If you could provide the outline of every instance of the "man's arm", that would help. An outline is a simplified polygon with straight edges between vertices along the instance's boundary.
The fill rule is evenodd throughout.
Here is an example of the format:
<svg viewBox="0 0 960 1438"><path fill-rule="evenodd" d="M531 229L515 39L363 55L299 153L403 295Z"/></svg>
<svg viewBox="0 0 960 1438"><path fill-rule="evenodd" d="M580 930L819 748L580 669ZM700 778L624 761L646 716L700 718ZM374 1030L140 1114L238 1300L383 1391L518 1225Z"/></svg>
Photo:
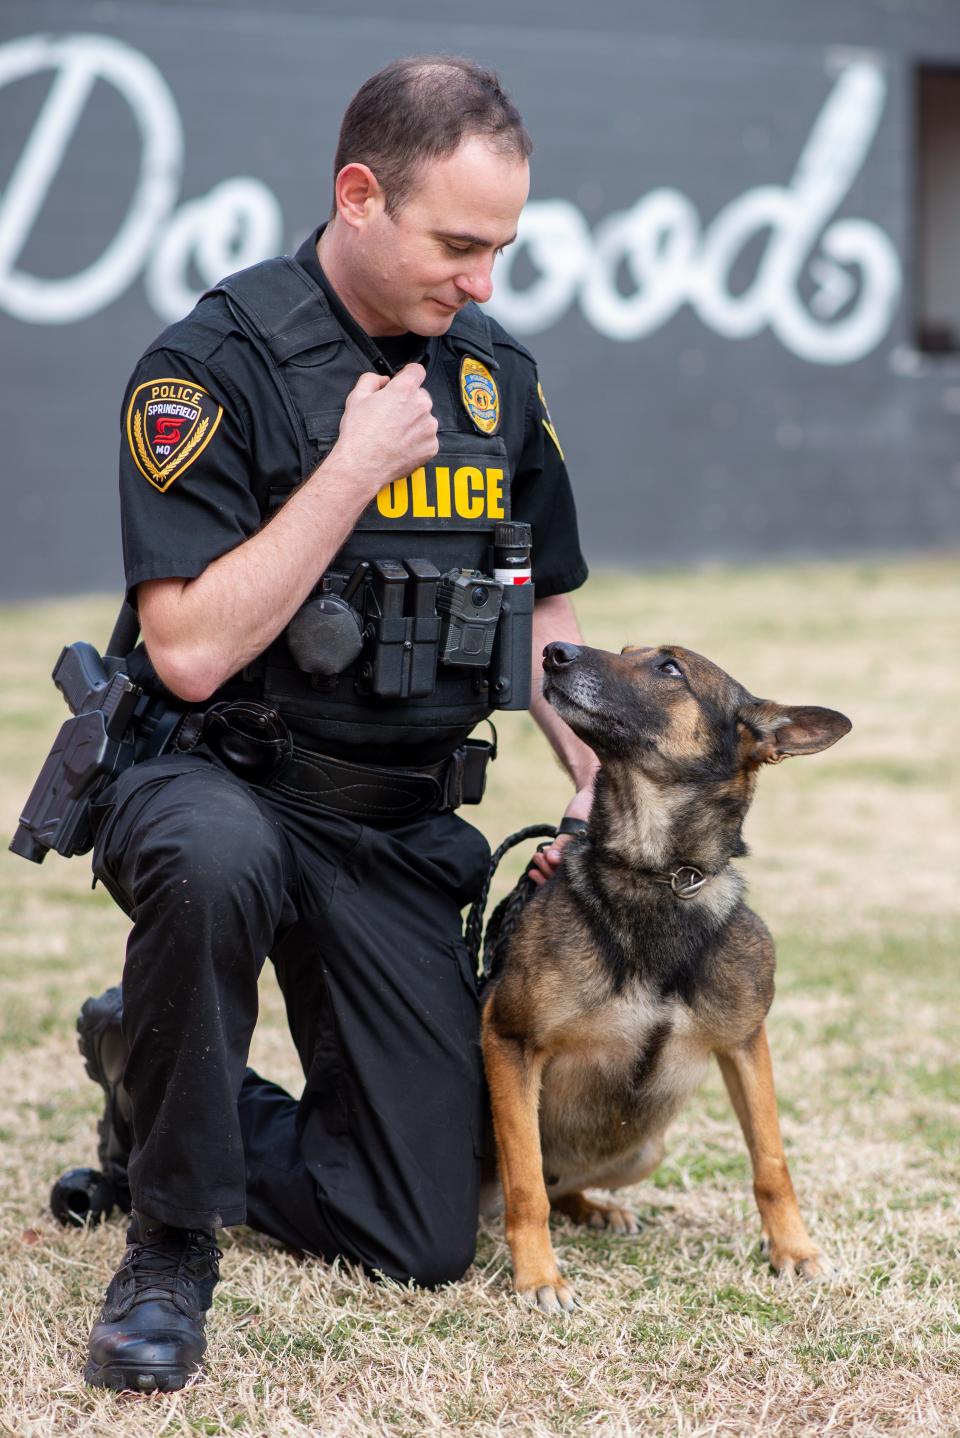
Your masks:
<svg viewBox="0 0 960 1438"><path fill-rule="evenodd" d="M593 799L593 783L600 765L597 756L557 714L544 698L539 685L540 657L546 644L557 639L579 644L583 641L569 595L559 594L535 601L533 620L533 693L530 708L531 714L547 737L561 763L573 780L575 792L563 816L587 820ZM529 876L539 885L553 874L562 857L562 849L572 836L561 834L548 850L535 854Z"/></svg>
<svg viewBox="0 0 960 1438"><path fill-rule="evenodd" d="M363 375L347 399L338 440L330 454L261 531L213 561L196 579L154 579L138 585L137 600L144 642L158 676L171 691L189 702L202 702L275 639L312 590L352 530L365 507L384 484L410 472L437 453L437 427L429 394L422 388L425 372L420 365L409 365L392 380L372 374Z"/></svg>

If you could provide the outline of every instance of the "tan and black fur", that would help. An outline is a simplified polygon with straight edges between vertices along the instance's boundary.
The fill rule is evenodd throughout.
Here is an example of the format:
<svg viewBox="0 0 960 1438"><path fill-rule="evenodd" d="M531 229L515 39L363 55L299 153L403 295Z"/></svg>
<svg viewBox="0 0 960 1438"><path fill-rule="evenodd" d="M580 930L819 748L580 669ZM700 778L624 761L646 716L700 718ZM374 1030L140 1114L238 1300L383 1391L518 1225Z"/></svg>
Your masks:
<svg viewBox="0 0 960 1438"><path fill-rule="evenodd" d="M546 1312L574 1307L573 1292L558 1270L547 1230L551 1206L578 1222L635 1233L636 1221L627 1209L586 1198L585 1188L617 1189L645 1179L663 1158L663 1134L716 1055L750 1153L765 1245L774 1269L819 1276L828 1266L801 1219L783 1152L764 1020L773 999L774 947L765 925L743 902L743 882L729 861L746 852L740 832L761 765L825 749L849 731L851 722L835 711L758 701L713 663L683 648L627 648L620 656L561 642L544 650L545 697L602 761L588 833L568 844L560 871L531 897L485 993L483 1043L516 1291ZM695 866L705 882L686 898L676 893L669 876L681 866Z"/></svg>

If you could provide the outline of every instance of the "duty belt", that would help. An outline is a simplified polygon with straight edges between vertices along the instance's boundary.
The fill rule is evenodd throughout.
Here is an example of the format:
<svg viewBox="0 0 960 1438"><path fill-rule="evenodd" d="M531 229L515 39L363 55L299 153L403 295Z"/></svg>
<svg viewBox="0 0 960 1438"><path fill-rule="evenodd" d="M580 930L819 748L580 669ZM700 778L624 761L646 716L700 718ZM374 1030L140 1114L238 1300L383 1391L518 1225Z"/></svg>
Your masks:
<svg viewBox="0 0 960 1438"><path fill-rule="evenodd" d="M450 811L465 801L463 786L465 765L464 749L459 749L448 759L431 766L414 769L403 769L355 764L294 746L291 755L281 763L268 782L269 787L282 793L306 799L341 813L356 817L413 818L429 812Z"/></svg>
<svg viewBox="0 0 960 1438"><path fill-rule="evenodd" d="M483 795L487 762L496 756L496 731L492 742L469 738L452 754L432 766L400 768L360 764L295 746L284 721L277 711L260 703L240 700L214 705L207 711L186 716L176 736L175 748L188 750L202 743L236 774L250 782L358 818L414 818L426 813L451 811L463 803L478 803Z"/></svg>

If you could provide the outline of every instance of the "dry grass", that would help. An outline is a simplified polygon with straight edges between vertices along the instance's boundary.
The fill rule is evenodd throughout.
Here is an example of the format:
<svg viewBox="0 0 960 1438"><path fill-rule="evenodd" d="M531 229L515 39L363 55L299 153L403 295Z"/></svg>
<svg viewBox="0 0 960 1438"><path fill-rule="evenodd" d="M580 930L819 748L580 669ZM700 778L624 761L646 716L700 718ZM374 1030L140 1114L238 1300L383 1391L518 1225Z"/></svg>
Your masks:
<svg viewBox="0 0 960 1438"><path fill-rule="evenodd" d="M827 703L851 714L856 728L834 751L766 773L748 828L756 856L745 864L755 903L779 938L779 990L770 1025L787 1143L804 1214L840 1269L828 1287L776 1282L759 1259L744 1149L715 1077L677 1126L665 1166L630 1195L646 1224L638 1240L558 1228L554 1236L585 1305L572 1319L549 1320L515 1306L500 1224L483 1228L476 1265L464 1282L433 1294L373 1285L354 1272L287 1255L242 1229L230 1234L212 1318L208 1378L180 1396L121 1397L85 1390L79 1376L85 1335L124 1240L118 1223L90 1233L58 1230L45 1208L48 1184L64 1167L93 1160L98 1091L83 1077L71 1026L82 997L117 979L126 923L99 891L91 896L86 862L52 859L40 870L4 854L0 877L8 918L0 943L5 990L0 1047L0 1231L3 1316L0 1433L35 1435L319 1434L361 1438L456 1431L472 1435L954 1434L960 1432L957 1116L960 1097L955 951L960 922L957 805L957 597L950 565L928 562L660 574L645 580L595 579L578 607L592 642L680 641L711 656L758 693L790 701ZM0 611L5 759L0 786L1 830L8 833L63 709L46 676L63 639L104 636L112 618L110 603L86 601ZM495 841L523 823L559 817L568 790L524 716L507 716L482 826ZM269 975L254 1062L295 1088L298 1072Z"/></svg>

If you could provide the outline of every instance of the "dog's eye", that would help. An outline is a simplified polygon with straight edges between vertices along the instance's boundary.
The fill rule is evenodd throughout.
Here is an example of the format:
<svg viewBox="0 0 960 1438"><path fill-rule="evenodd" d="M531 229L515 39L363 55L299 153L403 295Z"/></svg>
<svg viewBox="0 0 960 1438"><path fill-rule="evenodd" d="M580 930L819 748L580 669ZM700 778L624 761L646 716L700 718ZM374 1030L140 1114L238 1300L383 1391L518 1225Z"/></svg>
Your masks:
<svg viewBox="0 0 960 1438"><path fill-rule="evenodd" d="M683 677L681 669L674 661L669 660L657 665L657 671L670 677Z"/></svg>

